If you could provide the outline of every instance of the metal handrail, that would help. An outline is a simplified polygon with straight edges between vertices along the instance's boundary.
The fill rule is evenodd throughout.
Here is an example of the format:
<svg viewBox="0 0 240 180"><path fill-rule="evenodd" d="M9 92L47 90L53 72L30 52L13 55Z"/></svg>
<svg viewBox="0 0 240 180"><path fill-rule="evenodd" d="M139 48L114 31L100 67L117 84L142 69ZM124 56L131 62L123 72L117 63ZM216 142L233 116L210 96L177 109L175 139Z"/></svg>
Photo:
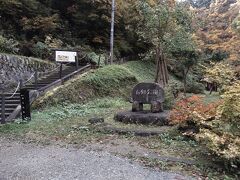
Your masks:
<svg viewBox="0 0 240 180"><path fill-rule="evenodd" d="M43 72L42 74L44 75L40 78L45 77L45 74L49 75L50 74L57 70L57 69L61 67L61 65L60 63L57 67L49 71ZM67 65L72 63L73 62L69 62L69 63L63 65Z"/></svg>
<svg viewBox="0 0 240 180"><path fill-rule="evenodd" d="M33 73L28 80L26 80L23 84L23 85L31 81L35 74L36 73Z"/></svg>
<svg viewBox="0 0 240 180"><path fill-rule="evenodd" d="M20 87L20 83L19 81L16 89L12 95L13 96L7 98L5 99L10 99L14 97L19 89Z"/></svg>

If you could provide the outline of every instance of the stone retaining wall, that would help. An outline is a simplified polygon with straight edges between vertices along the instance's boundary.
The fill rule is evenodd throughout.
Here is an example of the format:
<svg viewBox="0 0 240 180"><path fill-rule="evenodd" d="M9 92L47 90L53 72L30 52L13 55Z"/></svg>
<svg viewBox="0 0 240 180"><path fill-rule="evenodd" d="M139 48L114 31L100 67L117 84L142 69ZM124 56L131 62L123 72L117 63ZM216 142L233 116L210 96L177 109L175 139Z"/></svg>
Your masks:
<svg viewBox="0 0 240 180"><path fill-rule="evenodd" d="M19 56L4 54L0 54L0 86L2 86L5 88L14 88L20 79L27 80L34 73L36 68L39 72L44 72L48 71L52 69L56 66L54 63L52 63L34 58Z"/></svg>

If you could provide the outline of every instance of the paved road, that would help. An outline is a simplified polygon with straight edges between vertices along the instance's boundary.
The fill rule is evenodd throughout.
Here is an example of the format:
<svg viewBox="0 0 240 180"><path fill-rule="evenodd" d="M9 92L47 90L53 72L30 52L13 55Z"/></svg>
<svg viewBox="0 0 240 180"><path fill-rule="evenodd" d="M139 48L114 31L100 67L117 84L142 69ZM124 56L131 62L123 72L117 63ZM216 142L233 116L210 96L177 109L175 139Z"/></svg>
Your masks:
<svg viewBox="0 0 240 180"><path fill-rule="evenodd" d="M127 159L114 156L106 152L88 152L84 149L64 148L57 146L39 146L31 144L24 144L16 142L10 142L0 139L0 180L42 180L40 179L47 180L89 180L169 180L173 179L177 180L188 179L188 178L173 173L156 171L142 166Z"/></svg>

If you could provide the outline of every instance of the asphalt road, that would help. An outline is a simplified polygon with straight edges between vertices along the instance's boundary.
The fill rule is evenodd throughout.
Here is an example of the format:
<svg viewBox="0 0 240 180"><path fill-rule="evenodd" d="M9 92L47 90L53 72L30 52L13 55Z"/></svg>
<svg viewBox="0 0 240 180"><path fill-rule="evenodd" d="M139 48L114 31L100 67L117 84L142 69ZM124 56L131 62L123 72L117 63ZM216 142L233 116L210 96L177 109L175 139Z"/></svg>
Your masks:
<svg viewBox="0 0 240 180"><path fill-rule="evenodd" d="M83 149L65 148L58 146L42 146L31 144L25 144L18 142L10 142L0 138L0 180L49 180L102 180L173 180L171 179L177 180L190 179L174 173L166 172L160 172L143 166L135 162L131 162L130 160L112 155L106 152L87 151Z"/></svg>

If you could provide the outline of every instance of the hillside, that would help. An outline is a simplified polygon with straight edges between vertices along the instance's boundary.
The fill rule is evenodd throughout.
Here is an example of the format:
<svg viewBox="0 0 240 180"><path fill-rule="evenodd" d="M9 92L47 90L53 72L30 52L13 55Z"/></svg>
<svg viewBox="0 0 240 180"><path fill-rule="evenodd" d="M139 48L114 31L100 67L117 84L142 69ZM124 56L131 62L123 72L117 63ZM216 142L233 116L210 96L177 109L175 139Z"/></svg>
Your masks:
<svg viewBox="0 0 240 180"><path fill-rule="evenodd" d="M50 48L62 48L83 50L82 46L89 51L93 49L99 52L108 51L109 47L110 35L111 13L111 0L100 0L96 1L92 0L83 0L79 1L73 0L63 0L59 1L55 0L0 0L0 52L14 53L29 56L39 57L43 59L48 59L51 53ZM116 0L115 37L116 56L127 56L134 55L145 50L145 43L141 42L138 42L138 36L135 30L128 29L128 25L132 23L136 25L134 18L131 14L133 2L128 1Z"/></svg>
<svg viewBox="0 0 240 180"><path fill-rule="evenodd" d="M196 38L198 43L200 47L207 55L212 56L217 56L228 59L232 61L239 60L240 54L240 46L239 48L240 41L240 37L237 33L233 28L232 24L239 14L240 6L240 0L216 0L211 3L209 7L194 8L194 10L196 13L196 23L201 24L201 28L196 32Z"/></svg>

